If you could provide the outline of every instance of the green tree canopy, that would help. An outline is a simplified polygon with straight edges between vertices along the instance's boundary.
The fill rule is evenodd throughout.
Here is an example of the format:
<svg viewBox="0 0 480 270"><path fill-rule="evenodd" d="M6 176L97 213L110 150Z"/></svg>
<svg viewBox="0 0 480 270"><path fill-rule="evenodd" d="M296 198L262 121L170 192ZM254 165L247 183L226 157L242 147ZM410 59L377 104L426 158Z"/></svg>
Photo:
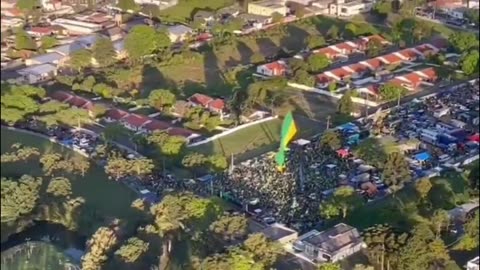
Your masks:
<svg viewBox="0 0 480 270"><path fill-rule="evenodd" d="M342 141L341 136L337 131L331 130L327 130L322 136L320 140L320 145L325 147L326 146L330 148L331 150L335 150L339 149L342 145Z"/></svg>
<svg viewBox="0 0 480 270"><path fill-rule="evenodd" d="M46 192L50 194L55 197L60 197L69 198L72 193L72 189L71 185L70 180L64 177L56 177L51 179L48 185Z"/></svg>
<svg viewBox="0 0 480 270"><path fill-rule="evenodd" d="M308 48L313 49L327 45L326 44L326 42L323 36L319 35L309 35L307 38L307 44Z"/></svg>
<svg viewBox="0 0 480 270"><path fill-rule="evenodd" d="M18 30L15 34L15 48L18 50L34 50L36 49L36 45L34 41L30 35L23 30Z"/></svg>
<svg viewBox="0 0 480 270"><path fill-rule="evenodd" d="M131 237L117 250L115 251L115 255L119 257L123 262L127 263L131 263L135 262L147 251L149 247L149 243L146 242L136 237Z"/></svg>
<svg viewBox="0 0 480 270"><path fill-rule="evenodd" d="M473 50L467 54L462 57L461 64L462 71L467 75L471 75L478 71L479 69L479 59L480 55L478 50Z"/></svg>
<svg viewBox="0 0 480 270"><path fill-rule="evenodd" d="M112 41L108 38L98 38L95 43L92 49L92 55L93 57L101 67L109 66L113 64L116 60L117 54L113 45Z"/></svg>
<svg viewBox="0 0 480 270"><path fill-rule="evenodd" d="M319 54L315 54L308 57L307 61L309 69L312 72L319 72L330 65L330 60L324 55Z"/></svg>
<svg viewBox="0 0 480 270"><path fill-rule="evenodd" d="M136 4L134 0L119 0L117 4L118 7L124 11L132 10L133 11L138 11L140 8L138 4Z"/></svg>
<svg viewBox="0 0 480 270"><path fill-rule="evenodd" d="M456 52L463 53L467 52L471 49L476 48L478 49L478 38L474 35L476 34L468 32L462 31L454 31L449 37L449 41L452 46L458 51Z"/></svg>
<svg viewBox="0 0 480 270"><path fill-rule="evenodd" d="M342 270L341 266L337 263L323 263L319 265L317 269L320 270Z"/></svg>
<svg viewBox="0 0 480 270"><path fill-rule="evenodd" d="M379 91L382 98L387 101L398 99L406 95L407 91L405 88L391 83L387 83L381 86L380 85Z"/></svg>
<svg viewBox="0 0 480 270"><path fill-rule="evenodd" d="M125 39L125 50L127 51L129 58L133 61L138 61L143 57L149 55L153 53L157 50L163 48L167 48L171 43L170 39L166 33L162 31L158 32L154 28L144 25L137 25L139 26L134 26L128 34Z"/></svg>
<svg viewBox="0 0 480 270"><path fill-rule="evenodd" d="M40 196L39 193L42 182L42 178L35 178L29 175L23 175L18 180L14 180L3 178L1 180L1 223L12 222L23 216L32 212L37 205Z"/></svg>
<svg viewBox="0 0 480 270"><path fill-rule="evenodd" d="M92 55L90 51L86 49L81 49L77 51L72 53L70 57L69 63L72 68L77 70L79 72L88 67L91 65Z"/></svg>
<svg viewBox="0 0 480 270"><path fill-rule="evenodd" d="M25 12L30 12L34 10L39 6L39 2L36 0L18 0L16 4L16 7L22 11Z"/></svg>
<svg viewBox="0 0 480 270"><path fill-rule="evenodd" d="M409 165L404 156L404 155L398 152L395 152L388 154L387 158L382 174L382 178L386 185L390 186L403 187L405 183L409 183L412 178L409 168Z"/></svg>
<svg viewBox="0 0 480 270"><path fill-rule="evenodd" d="M171 107L175 104L176 98L174 94L169 90L165 89L157 89L152 91L151 91L148 97L149 102L150 106L151 106L159 110L163 110L167 107Z"/></svg>
<svg viewBox="0 0 480 270"><path fill-rule="evenodd" d="M46 50L47 49L49 49L58 45L58 42L56 38L52 36L42 36L40 39L41 47Z"/></svg>
<svg viewBox="0 0 480 270"><path fill-rule="evenodd" d="M331 39L335 40L339 38L339 29L334 23L328 30L326 35Z"/></svg>
<svg viewBox="0 0 480 270"><path fill-rule="evenodd" d="M346 115L351 115L352 112L353 114L354 109L354 105L352 99L352 90L349 90L345 92L339 100L338 102L337 111L338 113Z"/></svg>

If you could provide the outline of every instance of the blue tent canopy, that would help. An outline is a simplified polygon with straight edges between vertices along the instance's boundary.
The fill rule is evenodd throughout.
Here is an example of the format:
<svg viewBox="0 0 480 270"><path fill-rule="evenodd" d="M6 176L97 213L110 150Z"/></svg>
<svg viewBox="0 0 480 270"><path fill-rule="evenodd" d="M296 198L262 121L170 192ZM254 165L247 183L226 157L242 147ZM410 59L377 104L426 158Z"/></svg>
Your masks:
<svg viewBox="0 0 480 270"><path fill-rule="evenodd" d="M430 154L426 152L421 152L423 153L416 154L414 157L416 160L421 161L425 161L431 158Z"/></svg>
<svg viewBox="0 0 480 270"><path fill-rule="evenodd" d="M348 130L357 131L359 130L358 126L357 126L354 124L350 122L345 124L344 124L337 127L337 129L342 130Z"/></svg>

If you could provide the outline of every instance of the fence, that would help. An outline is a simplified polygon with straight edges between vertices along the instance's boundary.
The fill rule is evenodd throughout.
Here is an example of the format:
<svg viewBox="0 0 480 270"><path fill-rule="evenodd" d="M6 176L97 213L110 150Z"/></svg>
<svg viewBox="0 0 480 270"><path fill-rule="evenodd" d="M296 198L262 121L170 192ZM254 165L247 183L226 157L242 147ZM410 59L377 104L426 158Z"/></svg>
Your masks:
<svg viewBox="0 0 480 270"><path fill-rule="evenodd" d="M271 117L263 118L263 119L252 122L242 125L236 127L223 132L219 134L213 136L206 139L205 140L190 144L186 147L192 147L204 144L214 140L228 135L238 131L245 128L258 124L272 120L278 118L278 116L269 116Z"/></svg>

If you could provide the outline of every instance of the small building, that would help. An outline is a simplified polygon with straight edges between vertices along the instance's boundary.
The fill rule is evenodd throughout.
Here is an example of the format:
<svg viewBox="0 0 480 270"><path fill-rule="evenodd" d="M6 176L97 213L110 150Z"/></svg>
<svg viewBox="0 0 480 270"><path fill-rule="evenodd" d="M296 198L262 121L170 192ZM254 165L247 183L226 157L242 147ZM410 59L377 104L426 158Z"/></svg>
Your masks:
<svg viewBox="0 0 480 270"><path fill-rule="evenodd" d="M287 68L286 64L282 61L276 61L274 62L265 64L257 66L256 71L257 73L262 75L271 77L274 76L283 76L286 74Z"/></svg>
<svg viewBox="0 0 480 270"><path fill-rule="evenodd" d="M283 245L290 243L293 243L298 237L298 232L283 225L278 223L275 223L265 228L262 232L266 237L273 241L275 241Z"/></svg>
<svg viewBox="0 0 480 270"><path fill-rule="evenodd" d="M50 23L53 25L57 25L61 26L65 28L70 32L81 34L89 34L102 30L103 26L100 24L85 22L74 20L62 18L59 18L54 20Z"/></svg>
<svg viewBox="0 0 480 270"><path fill-rule="evenodd" d="M42 64L48 64L46 63L57 65L61 64L65 58L65 56L55 52L50 52L52 53L48 53L36 56L25 60L25 65L30 66Z"/></svg>
<svg viewBox="0 0 480 270"><path fill-rule="evenodd" d="M188 100L192 105L196 106L200 106L211 111L221 115L222 117L225 107L225 102L221 99L216 99L209 97L209 96L198 93L192 95Z"/></svg>
<svg viewBox="0 0 480 270"><path fill-rule="evenodd" d="M32 27L26 31L28 34L34 37L39 38L45 36L49 36L54 34L55 30L51 27Z"/></svg>
<svg viewBox="0 0 480 270"><path fill-rule="evenodd" d="M17 71L17 73L21 75L21 80L22 80L30 84L32 84L44 81L52 78L57 75L57 68L56 66L52 64L46 63L47 64L42 64L30 66Z"/></svg>
<svg viewBox="0 0 480 270"><path fill-rule="evenodd" d="M183 100L177 100L174 105L172 109L172 113L176 116L181 118L185 117L189 110L191 106L191 103L188 102Z"/></svg>
<svg viewBox="0 0 480 270"><path fill-rule="evenodd" d="M124 118L128 116L130 114L126 111L121 110L119 109L114 108L107 110L107 111L104 117L104 119L105 121L110 123L119 121Z"/></svg>
<svg viewBox="0 0 480 270"><path fill-rule="evenodd" d="M330 229L320 232L316 230L311 231L299 237L297 241L294 243L293 247L295 251L300 252L312 261L317 263L326 262L336 262L346 258L362 249L365 245L357 229L346 224L340 223Z"/></svg>
<svg viewBox="0 0 480 270"><path fill-rule="evenodd" d="M121 119L120 118L120 123L122 123L126 128L136 132L138 131L142 131L142 127L148 123L152 120L146 116L135 114L130 114L125 117Z"/></svg>
<svg viewBox="0 0 480 270"><path fill-rule="evenodd" d="M157 119L152 119L151 121L146 124L141 128L142 130L143 131L147 133L151 133L155 131L163 131L168 129L172 126L168 123L163 121L155 120Z"/></svg>
<svg viewBox="0 0 480 270"><path fill-rule="evenodd" d="M193 32L192 28L188 27L189 26L181 25L180 24L178 25L171 26L167 28L167 32L169 37L172 42L179 42L183 41Z"/></svg>
<svg viewBox="0 0 480 270"><path fill-rule="evenodd" d="M266 16L271 16L275 13L279 13L280 15L285 16L287 15L288 9L285 4L284 1L274 0L263 0L259 1L253 2L248 3L248 13L257 15Z"/></svg>
<svg viewBox="0 0 480 270"><path fill-rule="evenodd" d="M466 269L469 270L478 270L480 269L479 264L479 256L477 256L477 257L467 262Z"/></svg>
<svg viewBox="0 0 480 270"><path fill-rule="evenodd" d="M126 36L126 32L121 28L117 26L115 27L109 28L102 31L101 34L107 37L113 42L123 39Z"/></svg>
<svg viewBox="0 0 480 270"><path fill-rule="evenodd" d="M374 3L373 1L363 0L358 1L344 2L344 0L340 0L335 3L330 4L330 14L337 15L343 17L348 17L368 12L372 9Z"/></svg>
<svg viewBox="0 0 480 270"><path fill-rule="evenodd" d="M210 22L214 21L215 19L214 13L209 11L203 10L198 10L193 17L194 22L195 21L199 21L202 22L202 21L208 24Z"/></svg>

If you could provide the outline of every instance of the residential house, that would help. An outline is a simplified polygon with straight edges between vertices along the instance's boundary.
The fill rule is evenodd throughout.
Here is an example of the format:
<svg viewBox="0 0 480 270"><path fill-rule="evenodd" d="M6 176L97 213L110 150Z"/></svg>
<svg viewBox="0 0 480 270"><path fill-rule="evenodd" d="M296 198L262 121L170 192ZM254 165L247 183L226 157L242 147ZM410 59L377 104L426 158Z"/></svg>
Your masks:
<svg viewBox="0 0 480 270"><path fill-rule="evenodd" d="M330 46L331 47L336 50L337 50L344 55L350 55L358 51L357 47L358 47L356 43L349 41L345 41L347 42L344 42Z"/></svg>
<svg viewBox="0 0 480 270"><path fill-rule="evenodd" d="M288 9L285 4L284 1L278 0L260 0L262 1L250 2L248 4L247 12L251 14L265 16L271 16L275 13L279 13L280 15L285 16L287 15Z"/></svg>
<svg viewBox="0 0 480 270"><path fill-rule="evenodd" d="M143 131L142 128L147 123L151 122L151 119L146 116L135 114L130 114L120 119L119 122L125 126L126 128L136 132L141 131Z"/></svg>
<svg viewBox="0 0 480 270"><path fill-rule="evenodd" d="M30 84L32 84L44 81L52 78L57 75L57 67L54 65L47 63L46 64L42 64L30 66L19 70L16 72L21 76L20 80L24 81Z"/></svg>
<svg viewBox="0 0 480 270"><path fill-rule="evenodd" d="M96 32L97 32L103 29L103 26L100 24L85 22L81 22L83 21L69 19L61 18L57 18L50 23L53 25L57 25L61 26L65 28L70 32L72 33L83 34L90 34Z"/></svg>
<svg viewBox="0 0 480 270"><path fill-rule="evenodd" d="M411 48L407 48L402 50L401 50L397 52L398 54L403 56L406 61L414 61L418 59L419 57L423 57L423 55L420 55Z"/></svg>
<svg viewBox="0 0 480 270"><path fill-rule="evenodd" d="M64 91L57 91L50 95L51 98L63 103L65 103L69 100L74 98L74 95L66 92Z"/></svg>
<svg viewBox="0 0 480 270"><path fill-rule="evenodd" d="M199 135L192 132L186 129L182 128L174 127L172 127L168 129L167 132L170 136L179 136L183 137L188 141L189 141L197 137L199 137Z"/></svg>
<svg viewBox="0 0 480 270"><path fill-rule="evenodd" d="M14 18L10 17L11 18L6 18L2 17L1 20L2 32L5 30L20 27L24 24L24 21L22 19L18 18Z"/></svg>
<svg viewBox="0 0 480 270"><path fill-rule="evenodd" d="M215 18L214 13L209 11L203 10L199 10L194 14L193 19L195 21L204 22L207 24L215 20Z"/></svg>
<svg viewBox="0 0 480 270"><path fill-rule="evenodd" d="M338 57L341 56L342 56L342 54L339 49L337 49L334 47L328 46L330 47L325 47L320 49L314 50L311 52L314 54L320 54L325 55L328 59L333 60Z"/></svg>
<svg viewBox="0 0 480 270"><path fill-rule="evenodd" d="M179 42L184 41L192 32L193 34L193 29L187 26L178 24L180 25L176 25L167 27L167 32L169 37L172 42Z"/></svg>
<svg viewBox="0 0 480 270"><path fill-rule="evenodd" d="M60 9L62 6L62 2L59 0L40 0L40 4L43 10L48 11L54 11Z"/></svg>
<svg viewBox="0 0 480 270"><path fill-rule="evenodd" d="M480 260L478 255L477 257L467 262L466 269L469 270L480 270L479 263Z"/></svg>
<svg viewBox="0 0 480 270"><path fill-rule="evenodd" d="M28 34L34 37L39 38L45 36L49 36L53 35L55 31L54 30L52 27L32 27L26 31Z"/></svg>
<svg viewBox="0 0 480 270"><path fill-rule="evenodd" d="M145 124L141 129L147 133L151 133L155 131L163 131L168 129L172 126L168 123L163 121L155 120L157 119L151 119L151 121Z"/></svg>
<svg viewBox="0 0 480 270"><path fill-rule="evenodd" d="M107 37L113 42L123 39L126 35L126 33L122 28L118 27L113 27L104 30L101 32L100 33L105 36Z"/></svg>
<svg viewBox="0 0 480 270"><path fill-rule="evenodd" d="M275 241L283 245L287 244L292 243L298 238L298 232L283 225L278 223L275 223L265 228L262 232L267 238L273 241Z"/></svg>
<svg viewBox="0 0 480 270"><path fill-rule="evenodd" d="M24 15L24 13L19 9L15 7L14 8L8 9L1 9L1 15L11 18L22 18ZM2 25L3 27L3 24Z"/></svg>
<svg viewBox="0 0 480 270"><path fill-rule="evenodd" d="M115 122L117 122L124 118L128 116L130 114L126 111L121 110L119 109L114 108L107 110L107 111L104 117L104 119L105 121L110 123Z"/></svg>
<svg viewBox="0 0 480 270"><path fill-rule="evenodd" d="M140 5L154 5L158 6L159 10L161 10L174 6L178 4L178 0L134 0L135 2L136 3Z"/></svg>
<svg viewBox="0 0 480 270"><path fill-rule="evenodd" d="M50 97L60 102L68 104L72 107L87 110L90 116L94 116L93 115L94 104L89 100L85 98L62 91L55 91Z"/></svg>
<svg viewBox="0 0 480 270"><path fill-rule="evenodd" d="M189 110L191 106L191 103L188 102L183 100L177 100L172 109L172 113L176 116L181 118L185 117Z"/></svg>
<svg viewBox="0 0 480 270"><path fill-rule="evenodd" d="M211 111L216 113L221 115L222 117L225 108L225 104L223 100L221 99L215 99L203 94L195 93L197 94L192 95L188 100L192 105L196 106L200 106Z"/></svg>
<svg viewBox="0 0 480 270"><path fill-rule="evenodd" d="M365 0L345 2L344 0L339 0L334 3L331 3L329 8L330 10L330 14L339 16L344 17L348 17L368 12L373 8L374 2L372 1Z"/></svg>
<svg viewBox="0 0 480 270"><path fill-rule="evenodd" d="M211 111L216 113L222 115L225 109L225 102L221 99L215 99L213 100L207 104L207 108Z"/></svg>
<svg viewBox="0 0 480 270"><path fill-rule="evenodd" d="M262 75L271 77L274 76L283 76L285 75L287 71L287 67L285 63L285 62L279 60L274 62L261 65L257 66L256 71L257 73Z"/></svg>
<svg viewBox="0 0 480 270"><path fill-rule="evenodd" d="M25 65L30 66L42 64L47 64L59 65L63 64L66 57L63 55L55 52L51 52L51 53L42 54L25 60Z"/></svg>
<svg viewBox="0 0 480 270"><path fill-rule="evenodd" d="M357 229L346 224L340 223L330 229L321 232L314 230L299 237L297 241L294 243L293 248L314 262L335 262L344 259L366 247Z"/></svg>

